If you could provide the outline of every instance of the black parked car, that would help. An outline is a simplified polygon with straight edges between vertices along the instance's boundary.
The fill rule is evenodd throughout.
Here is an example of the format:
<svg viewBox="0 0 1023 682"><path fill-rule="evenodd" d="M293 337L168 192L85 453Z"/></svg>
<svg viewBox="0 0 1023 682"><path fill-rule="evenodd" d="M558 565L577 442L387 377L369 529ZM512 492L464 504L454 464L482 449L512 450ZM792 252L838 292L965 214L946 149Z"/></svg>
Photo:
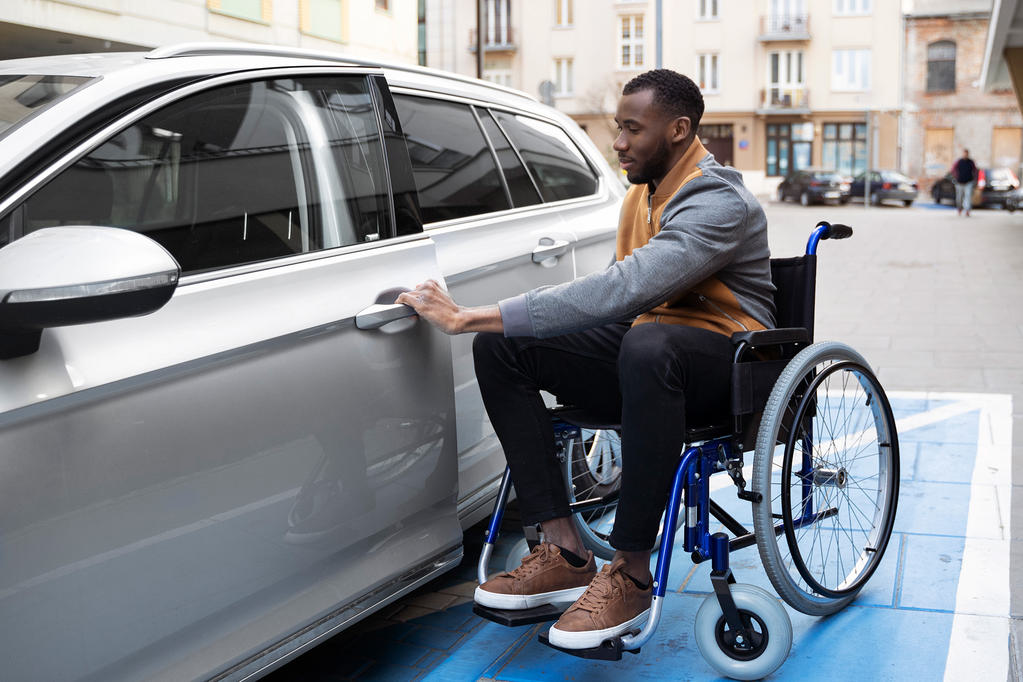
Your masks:
<svg viewBox="0 0 1023 682"><path fill-rule="evenodd" d="M978 179L972 196L972 205L976 207L1007 207L1008 199L1013 192L1020 187L1020 182L1014 172L1008 168L986 168L978 170ZM952 174L948 174L932 186L931 193L935 203L941 203L946 200L953 204L955 203L955 188Z"/></svg>
<svg viewBox="0 0 1023 682"><path fill-rule="evenodd" d="M916 182L899 172L891 170L870 171L869 201L873 205L878 205L883 201L890 200L902 202L904 206L909 207L917 197L918 191L918 186ZM865 173L861 173L853 179L850 188L851 197L863 199L865 192Z"/></svg>
<svg viewBox="0 0 1023 682"><path fill-rule="evenodd" d="M789 173L777 188L777 199L783 202L787 199L798 199L803 206L821 202L848 203L850 196L850 186L848 181L834 170L808 168Z"/></svg>

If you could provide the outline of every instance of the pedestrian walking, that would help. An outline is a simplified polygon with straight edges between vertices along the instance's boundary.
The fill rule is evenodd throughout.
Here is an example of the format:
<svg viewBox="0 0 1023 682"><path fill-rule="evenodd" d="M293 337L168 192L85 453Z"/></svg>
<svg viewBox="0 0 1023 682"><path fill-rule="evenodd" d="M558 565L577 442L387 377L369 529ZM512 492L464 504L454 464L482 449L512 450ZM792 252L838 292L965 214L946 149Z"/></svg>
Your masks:
<svg viewBox="0 0 1023 682"><path fill-rule="evenodd" d="M956 161L952 168L952 173L955 186L955 197L958 216L962 215L965 210L965 216L969 216L972 205L972 196L978 173L976 165L969 156L969 150L964 148L962 157Z"/></svg>

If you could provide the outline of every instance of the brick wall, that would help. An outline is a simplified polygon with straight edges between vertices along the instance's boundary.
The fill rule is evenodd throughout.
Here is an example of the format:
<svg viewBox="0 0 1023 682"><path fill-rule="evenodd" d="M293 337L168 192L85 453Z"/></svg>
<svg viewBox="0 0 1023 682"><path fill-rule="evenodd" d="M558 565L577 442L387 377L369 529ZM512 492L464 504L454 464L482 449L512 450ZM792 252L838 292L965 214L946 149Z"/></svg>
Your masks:
<svg viewBox="0 0 1023 682"><path fill-rule="evenodd" d="M907 173L919 181L924 191L946 170L935 164L925 168L925 141L927 129L951 129L953 140L948 165L960 156L964 147L969 149L972 158L981 166L991 163L992 132L995 127L1023 127L1023 122L1016 99L1011 90L995 93L983 93L979 84L989 23L987 16L962 15L938 17L908 17L906 25L905 120L903 151ZM927 46L938 40L950 40L956 43L955 91L946 93L927 93ZM1019 158L1014 169L1019 174Z"/></svg>

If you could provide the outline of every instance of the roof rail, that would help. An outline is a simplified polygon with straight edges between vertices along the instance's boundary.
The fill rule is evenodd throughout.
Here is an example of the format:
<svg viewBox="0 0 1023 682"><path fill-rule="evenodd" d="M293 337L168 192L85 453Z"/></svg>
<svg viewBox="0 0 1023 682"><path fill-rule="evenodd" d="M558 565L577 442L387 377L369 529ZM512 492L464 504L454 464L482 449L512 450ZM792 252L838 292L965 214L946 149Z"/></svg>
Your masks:
<svg viewBox="0 0 1023 682"><path fill-rule="evenodd" d="M537 99L522 91L487 81L475 79L459 74L426 67L367 59L334 52L265 44L216 42L193 42L159 47L152 50L146 54L146 59L160 59L193 56L242 55L312 59L361 66L377 67L443 78L490 88L504 93L537 101Z"/></svg>

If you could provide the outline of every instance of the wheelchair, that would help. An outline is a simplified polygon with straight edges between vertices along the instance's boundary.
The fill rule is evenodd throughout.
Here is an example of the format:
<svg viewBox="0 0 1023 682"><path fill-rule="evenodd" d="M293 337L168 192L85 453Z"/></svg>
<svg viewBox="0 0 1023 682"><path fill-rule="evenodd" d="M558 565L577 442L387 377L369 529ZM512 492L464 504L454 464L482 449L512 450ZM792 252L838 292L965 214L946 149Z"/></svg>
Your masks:
<svg viewBox="0 0 1023 682"><path fill-rule="evenodd" d="M788 655L792 640L791 620L780 602L760 587L737 583L728 564L730 552L756 545L767 576L780 597L795 610L819 617L837 612L854 599L880 564L892 533L899 489L899 450L895 421L886 394L864 358L849 346L834 342L813 342L817 245L821 240L850 238L851 227L821 221L811 233L804 256L771 260L778 328L732 334L731 414L712 424L687 427L685 447L676 470L661 525L651 607L645 626L588 649L555 649L587 659L621 660L623 652L637 653L652 638L659 623L677 529L683 531L682 546L696 564L710 560L712 591L696 615L695 636L701 654L720 674L737 679L760 679L777 669ZM557 454L563 466L572 517L587 547L599 557L610 559L614 551L607 542L616 507L621 464L618 424L600 422L569 406L551 408ZM568 605L550 604L518 612L474 605L476 614L509 627L556 620ZM710 497L712 475L727 473L739 499L752 505L752 532ZM477 568L479 583L485 582L512 482L505 470ZM530 547L540 540L536 528L525 528ZM752 468L744 464L744 453L753 449ZM539 641L552 647L543 632Z"/></svg>

